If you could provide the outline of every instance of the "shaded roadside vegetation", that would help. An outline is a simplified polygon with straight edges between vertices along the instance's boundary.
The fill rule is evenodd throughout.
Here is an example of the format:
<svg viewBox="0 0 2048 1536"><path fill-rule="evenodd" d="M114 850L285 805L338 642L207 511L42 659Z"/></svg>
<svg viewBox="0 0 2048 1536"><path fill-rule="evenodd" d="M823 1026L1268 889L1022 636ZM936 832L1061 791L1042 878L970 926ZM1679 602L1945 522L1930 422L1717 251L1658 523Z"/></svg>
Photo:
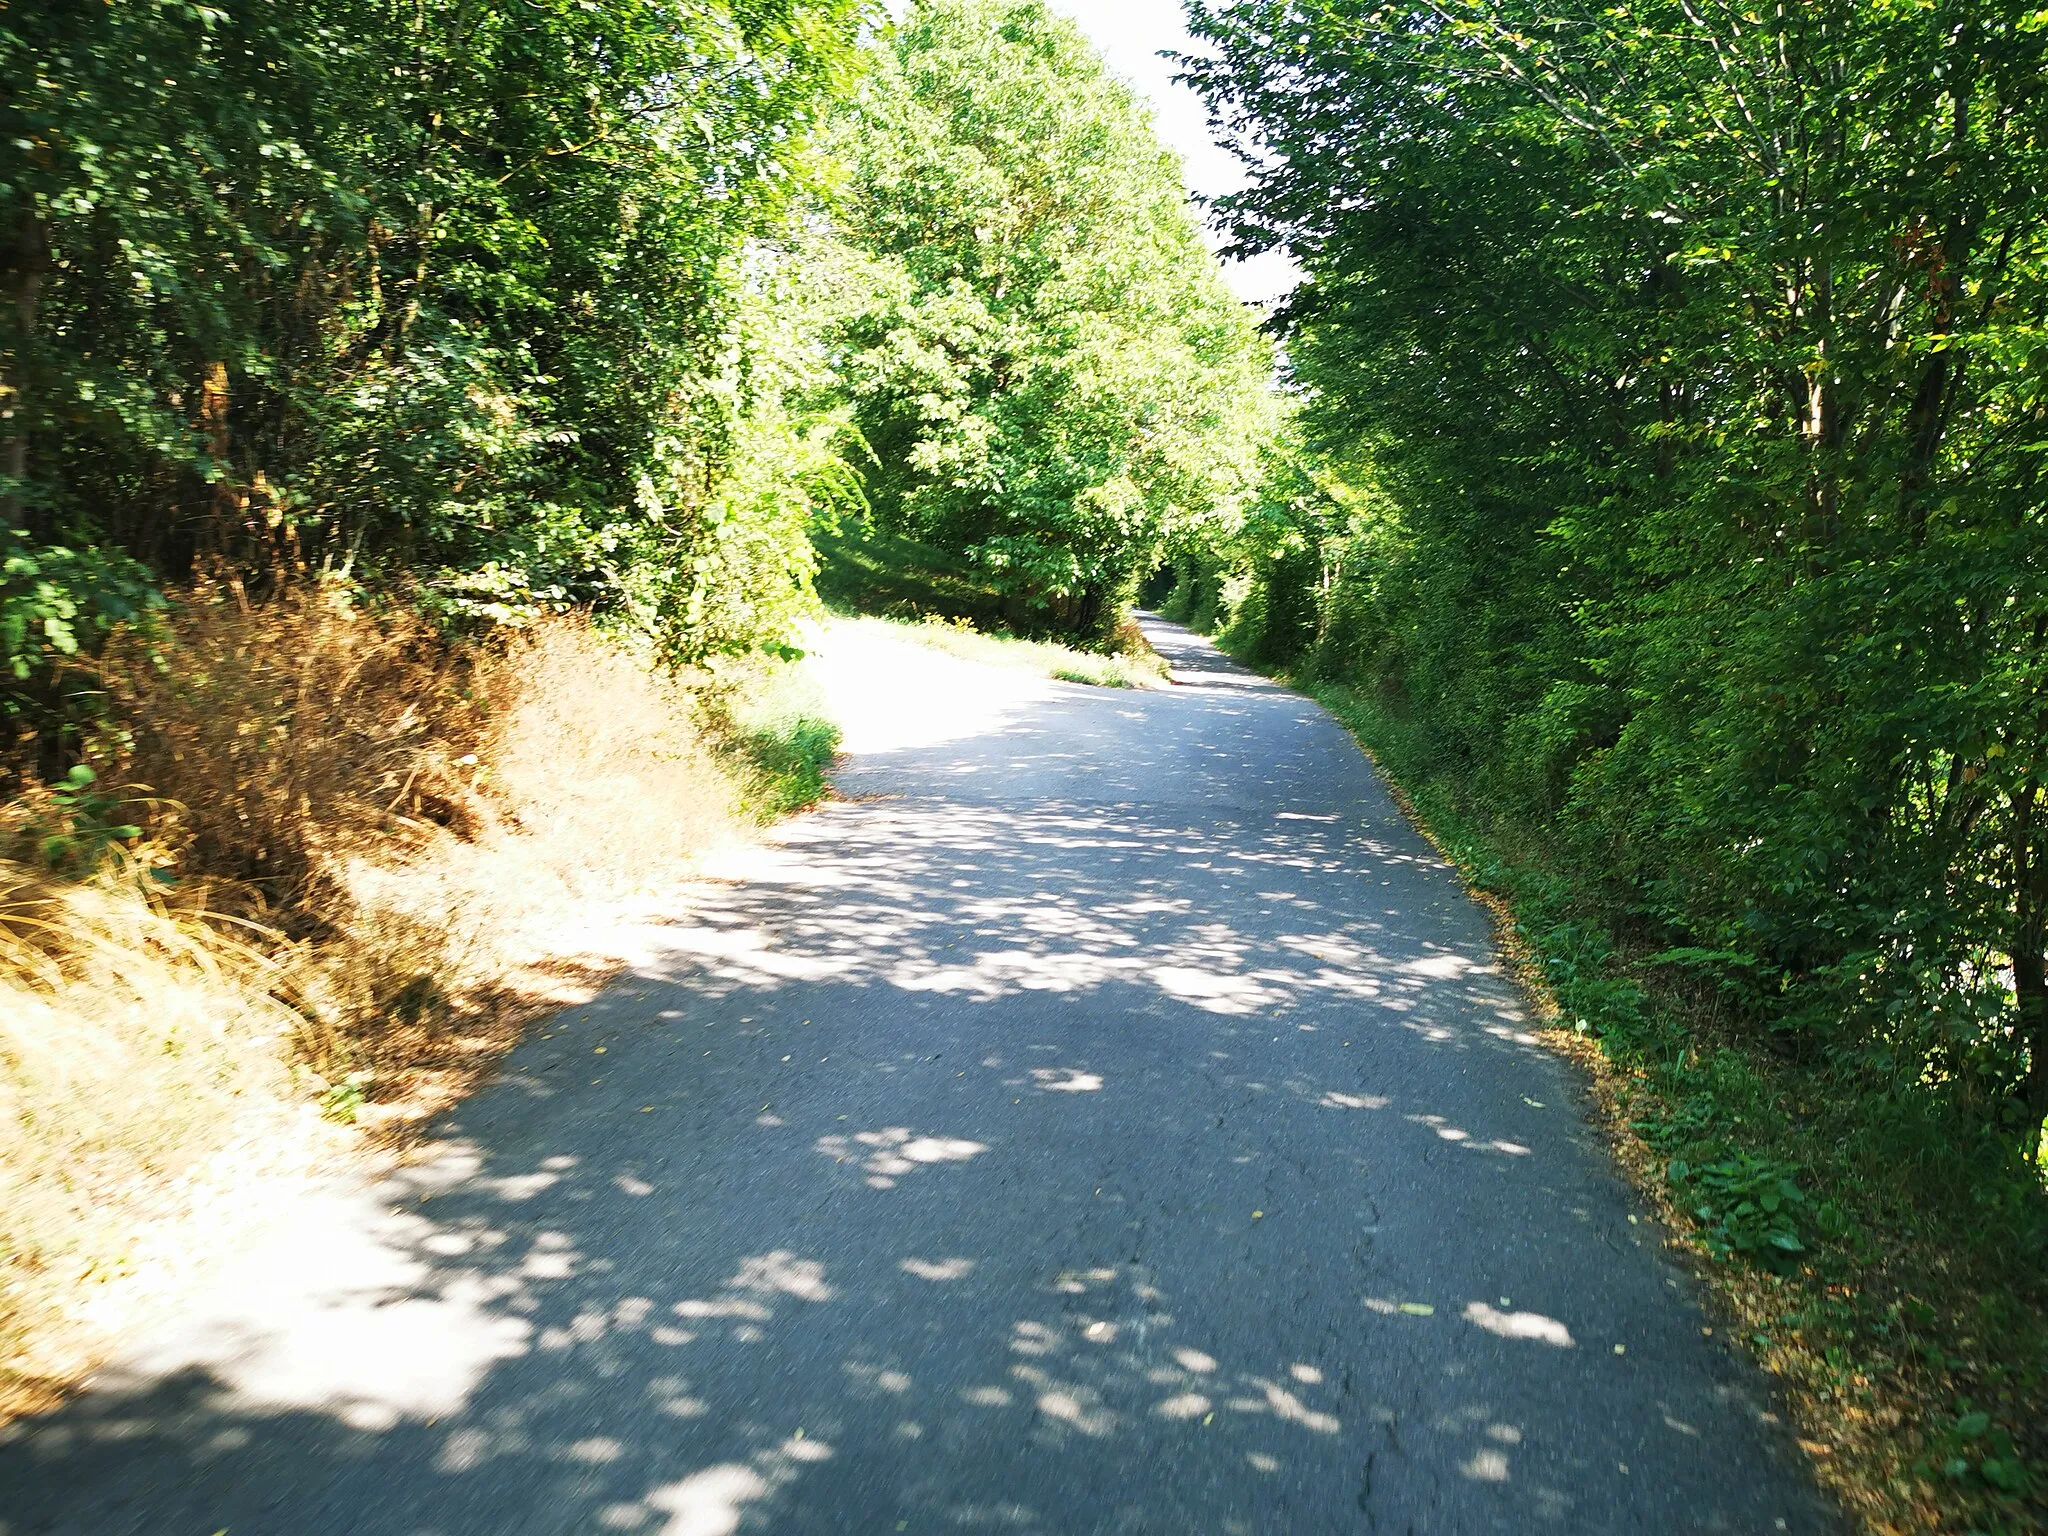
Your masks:
<svg viewBox="0 0 2048 1536"><path fill-rule="evenodd" d="M973 621L1048 643L1001 654L1097 683L1138 677L1123 599L1169 533L1234 520L1272 411L1269 344L1228 297L1144 111L1069 25L1030 0L929 0L894 21L864 0L754 0L702 10L645 0L455 6L141 2L0 12L0 213L0 1284L0 1394L74 1374L90 1350L49 1325L150 1260L139 1232L181 1180L252 1189L308 1113L398 1131L466 1089L529 1019L604 975L606 919L674 881L695 853L820 797L836 736L790 666L823 551L877 550L855 597ZM997 646L951 628L934 644Z"/></svg>
<svg viewBox="0 0 2048 1536"><path fill-rule="evenodd" d="M992 632L1001 626L1001 595L963 558L900 534L848 521L815 529L813 540L820 559L815 585L822 602L835 609L906 620L932 619Z"/></svg>
<svg viewBox="0 0 2048 1536"><path fill-rule="evenodd" d="M2048 34L2025 5L1734 7L1681 0L1588 13L1526 0L1377 5L1244 2L1194 7L1207 58L1189 65L1220 126L1256 155L1252 186L1224 208L1244 249L1287 246L1310 275L1278 321L1301 410L1232 546L1187 547L1169 576L1168 612L1222 631L1240 656L1298 678L1348 719L1484 886L1503 893L1564 1011L1606 1042L1650 1167L1749 1317L1757 1348L1800 1388L1820 1468L1878 1528L2032 1529L2048 1496L2042 1127L2048 1116L2048 784L2039 747L2048 693L2043 396Z"/></svg>
<svg viewBox="0 0 2048 1536"><path fill-rule="evenodd" d="M1166 682L1167 669L1127 611L1119 609L1115 626L1106 636L1091 636L1090 648L1013 634L1004 622L1002 594L965 560L902 535L847 523L813 532L820 559L816 588L826 607L840 614L894 622L909 638L960 657L999 666L1038 671L1056 679L1112 687L1155 687Z"/></svg>

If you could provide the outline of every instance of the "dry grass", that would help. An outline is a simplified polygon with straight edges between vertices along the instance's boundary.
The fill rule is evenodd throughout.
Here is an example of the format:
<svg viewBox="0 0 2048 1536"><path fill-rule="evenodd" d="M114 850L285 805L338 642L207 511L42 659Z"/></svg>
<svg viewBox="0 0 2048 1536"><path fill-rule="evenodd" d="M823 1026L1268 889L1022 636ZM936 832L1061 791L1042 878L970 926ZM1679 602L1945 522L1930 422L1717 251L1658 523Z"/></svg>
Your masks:
<svg viewBox="0 0 2048 1536"><path fill-rule="evenodd" d="M150 1216L238 1138L265 1126L279 1142L292 1115L284 1051L298 1019L270 994L275 972L248 946L150 899L133 881L114 874L86 885L49 880L16 864L0 864L0 1127L0 1385L0 1415L89 1363L80 1327L103 1288L134 1273ZM40 1349L25 1349L31 1323L43 1327Z"/></svg>
<svg viewBox="0 0 2048 1536"><path fill-rule="evenodd" d="M0 807L0 1419L76 1375L131 1311L120 1297L160 1289L168 1254L214 1248L251 1207L288 1196L313 1153L302 1122L319 1111L393 1139L471 1087L530 1019L590 992L614 967L616 925L636 899L676 887L702 853L745 834L762 803L788 803L707 727L745 714L708 678L669 681L579 619L557 619L491 648L448 646L407 613L365 614L334 592L314 592L252 612L201 596L182 606L157 642L125 641L104 660L110 727L94 753L103 783L133 786L95 802L40 793ZM114 822L139 824L139 837L111 836Z"/></svg>
<svg viewBox="0 0 2048 1536"><path fill-rule="evenodd" d="M576 960L603 945L602 931L623 903L678 882L702 852L738 836L750 819L733 766L703 737L691 695L575 621L564 620L520 637L472 667L469 693L485 703L484 725L470 753L434 756L418 776L460 830L430 831L400 859L369 839L334 853L320 869L333 940L296 957L291 972L323 1034L308 1052L330 1076L372 1074L363 1086L385 1122L427 1114L463 1089L476 1055L496 1056L507 1030L575 993L590 968Z"/></svg>

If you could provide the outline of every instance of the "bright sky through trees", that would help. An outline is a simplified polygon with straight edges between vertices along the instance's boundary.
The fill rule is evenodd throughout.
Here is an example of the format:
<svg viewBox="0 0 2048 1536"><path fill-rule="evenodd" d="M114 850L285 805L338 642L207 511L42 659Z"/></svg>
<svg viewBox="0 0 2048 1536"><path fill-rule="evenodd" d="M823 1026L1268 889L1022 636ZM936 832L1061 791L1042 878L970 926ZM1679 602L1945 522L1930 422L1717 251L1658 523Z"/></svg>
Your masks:
<svg viewBox="0 0 2048 1536"><path fill-rule="evenodd" d="M1046 0L1050 8L1078 22L1114 70L1151 100L1158 136L1182 156L1191 190L1210 199L1238 189L1246 181L1239 161L1211 139L1204 103L1191 89L1173 80L1179 67L1158 53L1194 51L1194 42L1185 29L1180 0ZM1225 279L1239 298L1263 304L1290 291L1300 278L1299 270L1285 253L1274 252L1246 262L1225 263Z"/></svg>

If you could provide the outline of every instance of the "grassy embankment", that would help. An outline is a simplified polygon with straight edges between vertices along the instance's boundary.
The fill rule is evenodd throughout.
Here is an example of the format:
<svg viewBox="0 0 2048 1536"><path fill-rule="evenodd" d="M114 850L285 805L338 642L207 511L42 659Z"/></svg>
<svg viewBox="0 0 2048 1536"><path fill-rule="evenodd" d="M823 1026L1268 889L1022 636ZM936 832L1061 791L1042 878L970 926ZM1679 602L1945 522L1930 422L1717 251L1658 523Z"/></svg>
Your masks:
<svg viewBox="0 0 2048 1536"><path fill-rule="evenodd" d="M674 886L696 856L820 795L835 740L793 669L757 666L669 679L582 620L556 619L494 645L450 645L406 613L369 614L331 592L257 609L197 598L175 608L160 638L117 643L98 667L107 723L86 753L98 776L0 804L0 1415L50 1399L138 1311L368 1132L389 1141L468 1090L531 1019L584 995L614 970L606 924Z"/></svg>
<svg viewBox="0 0 2048 1536"><path fill-rule="evenodd" d="M981 664L1039 672L1059 680L1106 687L1153 687L1165 684L1167 668L1128 618L1119 628L1112 651L1099 653L1013 634L1004 623L1001 596L978 580L966 564L941 551L903 537L847 525L836 531L820 531L814 540L820 556L818 591L842 622L890 623L895 632L955 656Z"/></svg>
<svg viewBox="0 0 2048 1536"><path fill-rule="evenodd" d="M1674 1239L1726 1310L1721 1331L1778 1379L1818 1478L1871 1532L2021 1532L2048 1525L2048 1205L2039 1182L2009 1179L1996 1132L1934 1117L1934 1101L1879 1095L1782 1052L1731 1018L1714 994L1686 986L1684 971L1629 935L1627 923L1547 859L1540 836L1492 817L1481 786L1458 780L1410 713L1345 685L1308 682L1305 688L1353 732L1424 828L1495 914L1505 946L1550 1021L1549 1039L1588 1068L1622 1164L1663 1212Z"/></svg>

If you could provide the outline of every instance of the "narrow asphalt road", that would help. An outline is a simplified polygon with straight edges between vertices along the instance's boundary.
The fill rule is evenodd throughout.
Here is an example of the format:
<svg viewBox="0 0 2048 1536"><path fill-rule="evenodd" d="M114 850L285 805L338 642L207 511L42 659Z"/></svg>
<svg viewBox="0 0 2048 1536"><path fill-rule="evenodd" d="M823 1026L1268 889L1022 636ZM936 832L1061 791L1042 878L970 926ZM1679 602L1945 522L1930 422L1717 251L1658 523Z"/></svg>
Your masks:
<svg viewBox="0 0 2048 1536"><path fill-rule="evenodd" d="M1053 684L946 741L852 760L838 802L790 827L746 883L709 888L694 919L658 931L633 975L522 1044L499 1079L441 1127L442 1154L369 1192L339 1187L306 1213L302 1235L58 1414L0 1436L0 1533L467 1536L495 1533L965 1532L1152 1533L1834 1531L1753 1371L1723 1350L1596 1138L1571 1072L1535 1044L1478 912L1330 718L1177 629L1150 625L1181 686L1142 694Z"/></svg>

